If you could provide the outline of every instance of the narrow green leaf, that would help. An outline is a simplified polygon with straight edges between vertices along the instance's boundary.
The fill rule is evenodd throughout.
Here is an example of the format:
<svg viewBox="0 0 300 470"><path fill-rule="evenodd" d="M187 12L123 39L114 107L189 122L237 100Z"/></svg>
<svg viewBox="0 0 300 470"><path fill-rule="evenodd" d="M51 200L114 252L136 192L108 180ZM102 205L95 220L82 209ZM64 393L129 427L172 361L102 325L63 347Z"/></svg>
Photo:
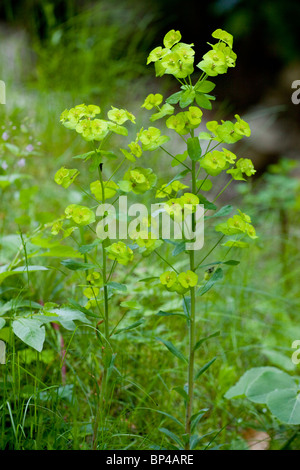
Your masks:
<svg viewBox="0 0 300 470"><path fill-rule="evenodd" d="M198 372L195 377L195 380L197 380L210 366L214 363L217 358L216 357L214 358L202 367Z"/></svg>
<svg viewBox="0 0 300 470"><path fill-rule="evenodd" d="M201 338L196 344L194 348L194 352L195 351L205 342L210 339L214 337L216 337L220 335L220 331L216 331L216 332L206 337Z"/></svg>
<svg viewBox="0 0 300 470"><path fill-rule="evenodd" d="M159 431L162 432L175 442L179 447L181 449L185 448L184 447L184 445L178 436L172 432L165 428L159 428Z"/></svg>
<svg viewBox="0 0 300 470"><path fill-rule="evenodd" d="M236 265L240 264L240 261L234 260L229 260L227 261L222 263L222 264L235 266Z"/></svg>
<svg viewBox="0 0 300 470"><path fill-rule="evenodd" d="M210 216L205 216L205 219L209 219L215 217L221 217L229 215L232 212L233 208L231 205L225 205L227 206L223 206L219 211L214 214Z"/></svg>
<svg viewBox="0 0 300 470"><path fill-rule="evenodd" d="M215 283L223 278L223 270L220 268L218 268L213 274L211 278L198 290L198 295L202 296L203 295L209 290L212 288Z"/></svg>
<svg viewBox="0 0 300 470"><path fill-rule="evenodd" d="M135 322L131 325L127 327L119 329L114 332L114 335L116 335L122 332L130 330L135 328L141 325L144 321L142 318L141 320L139 320Z"/></svg>
<svg viewBox="0 0 300 470"><path fill-rule="evenodd" d="M83 270L94 269L98 267L94 264L79 262L72 259L67 259L60 262L65 267L69 269L74 271L79 270Z"/></svg>
<svg viewBox="0 0 300 470"><path fill-rule="evenodd" d="M179 386L175 386L177 387L172 388L172 390L176 391L179 395L183 397L186 402L188 399L188 395L186 391L181 387Z"/></svg>
<svg viewBox="0 0 300 470"><path fill-rule="evenodd" d="M178 255L184 251L185 251L185 245L186 245L185 241L180 241L182 242L178 242L175 247L172 253L172 257L173 255L174 257Z"/></svg>
<svg viewBox="0 0 300 470"><path fill-rule="evenodd" d="M176 312L166 312L161 310L155 315L160 316L179 316L186 317L186 315L182 313Z"/></svg>
<svg viewBox="0 0 300 470"><path fill-rule="evenodd" d="M188 362L184 355L174 346L172 342L165 340L162 339L158 337L155 338L155 339L163 343L169 351L179 359L184 362L186 363Z"/></svg>

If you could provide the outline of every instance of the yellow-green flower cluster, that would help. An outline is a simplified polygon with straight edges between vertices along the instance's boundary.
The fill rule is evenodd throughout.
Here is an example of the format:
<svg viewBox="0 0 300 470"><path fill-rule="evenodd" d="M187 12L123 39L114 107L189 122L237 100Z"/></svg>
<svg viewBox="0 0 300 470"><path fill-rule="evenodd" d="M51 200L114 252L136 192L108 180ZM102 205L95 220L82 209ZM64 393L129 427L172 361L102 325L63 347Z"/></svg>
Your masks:
<svg viewBox="0 0 300 470"><path fill-rule="evenodd" d="M137 238L135 240L137 244L139 247L139 253L144 257L148 257L151 253L162 245L163 241L158 239L150 232L141 232Z"/></svg>
<svg viewBox="0 0 300 470"><path fill-rule="evenodd" d="M168 291L172 292L176 292L183 295L191 288L196 286L198 282L198 278L197 274L190 270L179 273L178 275L173 271L166 271L160 275L160 282Z"/></svg>
<svg viewBox="0 0 300 470"><path fill-rule="evenodd" d="M114 196L118 190L118 186L114 181L110 180L111 181L104 181L103 183L105 200L106 200ZM91 192L95 197L98 201L103 201L103 196L102 185L100 181L101 180L97 180L91 183L90 184L90 188Z"/></svg>
<svg viewBox="0 0 300 470"><path fill-rule="evenodd" d="M153 114L150 118L150 121L153 122L166 116L167 115L173 114L174 110L174 108L171 104L167 103L165 103L162 107L158 106L162 103L164 97L160 94L149 94L146 98L142 106L140 107L143 107L149 110L153 109L155 107L157 111L157 112Z"/></svg>
<svg viewBox="0 0 300 470"><path fill-rule="evenodd" d="M228 67L235 67L236 59L236 54L232 51L233 40L233 36L225 31L220 29L218 29L212 33L213 38L219 39L219 42L213 45L211 45L212 49L204 55L202 60L197 65L198 69L199 68L209 76L216 76L219 74L223 74L227 72Z"/></svg>
<svg viewBox="0 0 300 470"><path fill-rule="evenodd" d="M240 158L236 163L236 167L227 171L228 174L231 174L233 179L236 180L246 180L243 176L244 174L249 177L255 174L257 172L256 171L252 162L250 159Z"/></svg>
<svg viewBox="0 0 300 470"><path fill-rule="evenodd" d="M216 121L209 121L206 125L207 129L214 135L210 137L215 140L229 144L235 143L244 137L249 137L251 134L251 130L249 124L245 121L237 114L235 116L237 122L234 123L228 120L226 121L221 120L221 125Z"/></svg>
<svg viewBox="0 0 300 470"><path fill-rule="evenodd" d="M236 159L236 155L228 150L223 148L222 151L214 150L206 154L200 161L200 165L208 174L212 176L216 176L229 167Z"/></svg>
<svg viewBox="0 0 300 470"><path fill-rule="evenodd" d="M224 234L225 235L239 235L244 234L248 236L253 239L257 238L255 228L251 224L251 220L250 216L238 210L239 215L235 215L231 218L230 218L224 223L218 224L215 228L215 230Z"/></svg>
<svg viewBox="0 0 300 470"><path fill-rule="evenodd" d="M156 76L161 76L165 74L171 74L177 78L184 78L193 73L194 56L195 52L192 47L195 44L188 44L180 42L181 38L181 35L179 31L171 30L165 36L163 42L164 47L157 47L148 55L147 64L154 62L155 64Z"/></svg>
<svg viewBox="0 0 300 470"><path fill-rule="evenodd" d="M142 194L151 189L156 183L157 178L152 169L148 168L137 167L127 171L124 176L123 180L118 182L118 185L121 190L125 192L129 192L131 191L136 194Z"/></svg>
<svg viewBox="0 0 300 470"><path fill-rule="evenodd" d="M99 115L101 111L99 106L80 104L69 110L67 108L61 115L60 120L65 127L75 130L78 133L87 141L100 141L105 138L109 131L111 131L121 135L128 135L128 130L121 125L129 120L134 123L135 121L135 117L125 109L120 109L113 107L108 113L108 121L103 119L95 118L95 116Z"/></svg>
<svg viewBox="0 0 300 470"><path fill-rule="evenodd" d="M108 258L112 260L116 260L119 264L126 265L131 261L133 260L133 251L124 243L120 241L115 243L114 243L108 247L105 248L107 253L108 253Z"/></svg>
<svg viewBox="0 0 300 470"><path fill-rule="evenodd" d="M184 135L188 133L193 129L197 128L201 122L203 113L202 113L201 109L195 106L190 106L188 111L180 112L175 115L169 117L166 122L167 127L176 131L179 135Z"/></svg>
<svg viewBox="0 0 300 470"><path fill-rule="evenodd" d="M177 180L176 180L171 183L167 184L163 184L157 191L155 197L158 198L165 198L170 196L173 194L177 194L180 190L188 188L188 186L184 184Z"/></svg>
<svg viewBox="0 0 300 470"><path fill-rule="evenodd" d="M72 219L75 223L81 226L89 225L90 224L94 222L95 222L95 216L94 212L90 209L88 207L75 204L70 204L65 210L66 218L68 219Z"/></svg>
<svg viewBox="0 0 300 470"><path fill-rule="evenodd" d="M73 182L79 174L79 171L76 169L66 169L65 167L61 167L56 173L54 179L57 184L63 186L64 188L68 188Z"/></svg>
<svg viewBox="0 0 300 470"><path fill-rule="evenodd" d="M164 204L164 209L175 222L181 222L186 216L190 214L196 210L196 205L200 204L199 203L199 197L191 193L186 193L178 198L172 198Z"/></svg>

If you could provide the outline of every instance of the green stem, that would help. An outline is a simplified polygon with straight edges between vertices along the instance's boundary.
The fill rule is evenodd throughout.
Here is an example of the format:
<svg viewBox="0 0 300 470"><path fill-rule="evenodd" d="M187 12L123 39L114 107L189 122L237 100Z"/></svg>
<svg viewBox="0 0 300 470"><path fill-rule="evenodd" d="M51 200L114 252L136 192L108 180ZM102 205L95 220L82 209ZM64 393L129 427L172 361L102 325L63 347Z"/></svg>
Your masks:
<svg viewBox="0 0 300 470"><path fill-rule="evenodd" d="M194 386L194 364L195 354L194 350L195 346L195 328L196 306L196 287L190 287L191 303L189 323L188 322L189 330L189 349L188 372L188 397L186 405L185 430L188 438L186 446L186 450L190 450L191 426L191 418L193 410ZM196 184L196 162L192 160L192 193L195 194L197 189ZM195 253L193 249L189 253L190 270L195 272ZM195 231L195 216L193 213L192 224L192 230Z"/></svg>
<svg viewBox="0 0 300 470"><path fill-rule="evenodd" d="M97 449L99 428L100 412L102 409L102 419L104 415L103 411L106 402L107 388L107 368L104 362L103 368L103 372L100 395L95 418L93 434L93 450ZM104 300L104 334L107 344L109 344L109 313L108 300L107 277L107 273L106 254L105 249L107 242L106 238L102 243L102 269ZM103 181L102 170L102 164L100 164L98 168L99 178L101 186L102 192L102 204L105 204L105 189ZM104 347L108 347L107 345ZM103 428L103 422L102 425Z"/></svg>
<svg viewBox="0 0 300 470"><path fill-rule="evenodd" d="M165 147L160 146L161 149L175 160L182 165L187 169L190 171L191 171L191 170L188 165L187 165L179 160L173 155L164 148Z"/></svg>
<svg viewBox="0 0 300 470"><path fill-rule="evenodd" d="M212 202L214 203L221 195L227 188L231 183L233 180L233 178L232 178L218 194Z"/></svg>

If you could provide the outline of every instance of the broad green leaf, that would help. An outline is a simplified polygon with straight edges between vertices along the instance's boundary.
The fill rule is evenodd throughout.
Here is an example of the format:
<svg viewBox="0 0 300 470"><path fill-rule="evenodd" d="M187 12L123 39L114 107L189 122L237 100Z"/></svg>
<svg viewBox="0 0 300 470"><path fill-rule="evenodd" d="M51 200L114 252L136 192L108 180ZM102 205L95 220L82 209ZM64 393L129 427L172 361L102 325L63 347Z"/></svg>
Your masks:
<svg viewBox="0 0 300 470"><path fill-rule="evenodd" d="M295 381L291 376L284 372L277 369L274 371L266 371L253 381L249 386L246 391L246 395L252 402L257 403L266 403L268 395L275 390L279 390L291 388L297 388Z"/></svg>
<svg viewBox="0 0 300 470"><path fill-rule="evenodd" d="M248 389L253 382L259 379L260 376L269 371L277 373L280 370L274 367L267 366L265 367L256 367L246 371L236 384L229 389L225 394L224 397L228 399L242 397L246 397Z"/></svg>
<svg viewBox="0 0 300 470"><path fill-rule="evenodd" d="M34 309L41 309L42 305L33 301L25 300L24 300L20 298L14 298L0 306L0 316L5 314L7 312L13 312L21 308L28 307L29 309L33 308Z"/></svg>
<svg viewBox="0 0 300 470"><path fill-rule="evenodd" d="M165 340L162 339L158 337L155 339L163 343L169 351L179 359L184 362L186 363L188 362L184 355L174 346L172 342Z"/></svg>
<svg viewBox="0 0 300 470"><path fill-rule="evenodd" d="M179 106L182 108L184 108L188 106L193 103L195 96L195 90L193 89L188 89L184 91L180 97Z"/></svg>
<svg viewBox="0 0 300 470"><path fill-rule="evenodd" d="M222 263L222 264L235 266L236 265L240 264L240 261L234 260L229 260L227 261Z"/></svg>
<svg viewBox="0 0 300 470"><path fill-rule="evenodd" d="M205 94L199 93L200 92L196 92L196 96L195 98L196 102L200 108L211 110L212 109L212 105L210 101Z"/></svg>
<svg viewBox="0 0 300 470"><path fill-rule="evenodd" d="M270 393L267 398L267 405L274 416L282 422L291 425L300 425L300 395L298 391L294 387L290 389L277 390Z"/></svg>
<svg viewBox="0 0 300 470"><path fill-rule="evenodd" d="M182 91L178 91L180 92L177 92L173 94L166 99L166 102L172 105L173 104L177 104L179 101L181 97L184 92Z"/></svg>
<svg viewBox="0 0 300 470"><path fill-rule="evenodd" d="M20 266L12 270L8 270L9 266L10 265L5 265L0 267L0 283L6 279L8 277L18 274L23 274L28 272L43 271L47 271L48 269L47 267L41 266L30 265L26 267L27 266Z"/></svg>
<svg viewBox="0 0 300 470"><path fill-rule="evenodd" d="M2 318L0 318L0 329L1 329L5 326L6 322L6 320Z"/></svg>
<svg viewBox="0 0 300 470"><path fill-rule="evenodd" d="M45 327L40 325L42 325L40 321L34 319L24 318L20 318L13 321L12 324L12 328L15 335L25 343L41 353L43 346L45 338Z"/></svg>
<svg viewBox="0 0 300 470"><path fill-rule="evenodd" d="M107 286L114 290L123 291L121 292L126 292L127 290L127 286L124 284L122 284L115 282L112 281L107 283Z"/></svg>
<svg viewBox="0 0 300 470"><path fill-rule="evenodd" d="M291 360L292 359L288 356L283 354L279 351L272 349L267 348L262 350L262 352L269 360L273 365L278 366L278 367L287 371L291 371L295 370L296 366Z"/></svg>
<svg viewBox="0 0 300 470"><path fill-rule="evenodd" d="M80 311L65 307L60 308L50 308L45 311L43 315L39 315L35 316L41 323L46 323L55 322L59 323L66 329L72 331L76 329L76 325L73 321L77 320L85 324L90 324L90 321L86 318L85 314Z"/></svg>
<svg viewBox="0 0 300 470"><path fill-rule="evenodd" d="M208 80L203 81L197 82L197 84L195 86L195 90L201 93L208 93L212 91L215 87L216 85L212 82Z"/></svg>

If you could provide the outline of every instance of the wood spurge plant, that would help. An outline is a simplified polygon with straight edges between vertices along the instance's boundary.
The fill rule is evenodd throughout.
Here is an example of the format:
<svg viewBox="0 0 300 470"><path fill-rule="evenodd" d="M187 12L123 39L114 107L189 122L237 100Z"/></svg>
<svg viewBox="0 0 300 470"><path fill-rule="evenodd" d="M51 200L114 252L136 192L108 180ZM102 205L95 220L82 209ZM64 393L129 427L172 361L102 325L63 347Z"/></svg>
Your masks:
<svg viewBox="0 0 300 470"><path fill-rule="evenodd" d="M204 111L212 109L214 84L212 78L227 73L236 63L232 34L217 28L212 34L213 44L196 65L194 45L182 42L180 31L170 30L163 39L163 43L150 52L146 63L155 69L156 77L171 75L178 83L179 90L165 99L160 93L149 93L141 104L144 127L137 126L138 118L128 111L114 106L105 114L97 104L79 104L62 112L59 122L86 142L86 152L65 161L63 166L55 171L54 179L68 201L64 211L22 239L25 260L21 267L28 277L31 270L50 269L31 265L27 260L36 255L34 248L47 250L45 256L59 258L64 269L74 281L72 291L61 306L44 297L39 303L31 302L24 315L12 321L13 334L38 352L42 351L46 332L53 323L73 332L70 342L62 352L62 364L79 327L91 331L98 344L97 377L91 374L96 386L90 447L105 449L111 422L122 406L125 380L120 368L122 353L119 338L138 327L146 339L149 323L143 315L138 286L156 290L161 307L155 316L162 321L172 316L183 323L179 331L164 331L151 337L151 347L173 354L181 383L172 384L179 397L178 414L158 409L144 408L147 413L159 413L171 422L172 429L161 427L162 449L167 438L169 449L198 449L202 447L200 422L208 409L196 393L197 382L215 361L215 356L203 365L200 352L203 344L221 334L218 328L207 334L201 331L200 321L205 302L205 294L233 268L240 263L229 255L249 246L257 237L251 218L239 208L234 209L231 205L218 205L219 198L234 181L245 181L256 172L251 159L237 156L227 147L251 135L249 124L236 113L233 120L206 121ZM136 279L139 266L146 268L157 262L161 268L157 275ZM185 334L187 349L175 343L173 337ZM0 270L0 278L16 268L15 261ZM151 162L158 154L164 169L156 171ZM139 317L132 323L127 319L133 311L139 311ZM165 299L174 301L175 308L166 308ZM217 247L220 259L209 258ZM90 180L87 188L84 184L87 174ZM173 230L168 234L166 219ZM130 377L131 385L137 386L134 377ZM72 190L80 189L82 197ZM211 434L209 446L215 438Z"/></svg>
<svg viewBox="0 0 300 470"><path fill-rule="evenodd" d="M96 229L95 207L113 199L113 206L121 196L131 193L139 196L149 191L158 200L164 199L163 210L175 221L184 223L184 205L191 204L192 232L196 229L196 206L203 205L206 224L229 214L233 208L228 205L218 209L215 204L218 198L234 180L244 180L256 173L252 163L248 158L239 158L227 148L227 144L233 144L251 133L249 125L237 113L234 121L211 121L206 123L206 130L201 129L203 110L211 109L214 96L210 94L216 85L207 78L226 73L228 69L235 66L236 56L232 48L233 40L232 35L218 28L212 35L216 41L196 66L203 74L193 83L192 79L195 52L192 44L182 43L180 31L171 30L163 39L163 46L158 46L148 55L147 64L154 63L156 76L171 75L179 82L180 90L164 100L162 94L149 93L141 107L153 112L149 119L151 123L160 120L164 121L159 128L152 125L138 130L134 139L118 151L108 144L114 133L124 137L128 135L126 124L135 125L136 119L129 111L112 106L106 117L99 118L101 111L99 106L81 104L64 111L61 116L61 123L67 128L73 130L92 146L85 154L74 157L90 165L90 171L99 174L90 183L90 192L86 191L92 206L72 204L66 208L65 214L52 225L52 234L56 236L62 233L64 238L80 234L78 255L84 258L84 262L69 264L69 269L85 269L86 275L82 293L87 299L86 304L80 306L80 311L95 319L96 328L102 345L102 373L97 412L94 423L94 447L96 448L100 422L109 411L107 404L110 391L109 380L115 367L116 353L115 337L120 323L115 324L110 305L115 295L127 287L112 281L120 265L126 266L144 257L158 256L165 261L167 270L159 276L161 285L170 292L182 298L182 313L188 328L189 348L187 355L182 352L171 342L163 338L157 338L167 349L186 365L187 383L178 389L185 403L185 422L181 436L175 435L166 428L161 429L167 436L175 441L177 447L188 449L195 448L200 438L195 432L198 423L205 412L194 409L194 384L213 362L211 361L195 372L195 356L206 338L202 337L196 322L203 302L202 297L223 275L222 265L237 265L238 261L225 259L233 247L242 248L248 246L247 239L256 239L256 233L249 216L240 211L226 221L216 225L215 230L223 235L211 246L205 241L206 255L200 257L194 249L186 250L187 239L183 238L179 241L161 239L150 232L151 220L139 220L139 232L134 238L127 237L127 243L109 238L108 230L109 224L116 223L105 211ZM172 167L184 167L173 179L167 174L156 176L152 169L142 165L151 161L151 152L158 150L170 160ZM79 177L79 169L63 167L56 172L55 181L66 189ZM186 269L179 272L171 261L164 259L162 244L171 242L174 246L174 258L181 255ZM222 260L207 265L203 262L221 242L228 248ZM229 178L223 189L211 199L203 194L213 192L215 178L223 172L228 174ZM180 138L186 148L182 153L173 155L170 140L175 142ZM122 180L113 180L120 167L127 165ZM119 213L117 217L120 224L129 214ZM120 153L122 158L113 171L112 166ZM170 180L158 187L156 182L161 179ZM171 131L169 136L162 130L164 126ZM97 256L101 244L101 258ZM208 268L202 276L203 268ZM209 336L217 336L217 331Z"/></svg>

